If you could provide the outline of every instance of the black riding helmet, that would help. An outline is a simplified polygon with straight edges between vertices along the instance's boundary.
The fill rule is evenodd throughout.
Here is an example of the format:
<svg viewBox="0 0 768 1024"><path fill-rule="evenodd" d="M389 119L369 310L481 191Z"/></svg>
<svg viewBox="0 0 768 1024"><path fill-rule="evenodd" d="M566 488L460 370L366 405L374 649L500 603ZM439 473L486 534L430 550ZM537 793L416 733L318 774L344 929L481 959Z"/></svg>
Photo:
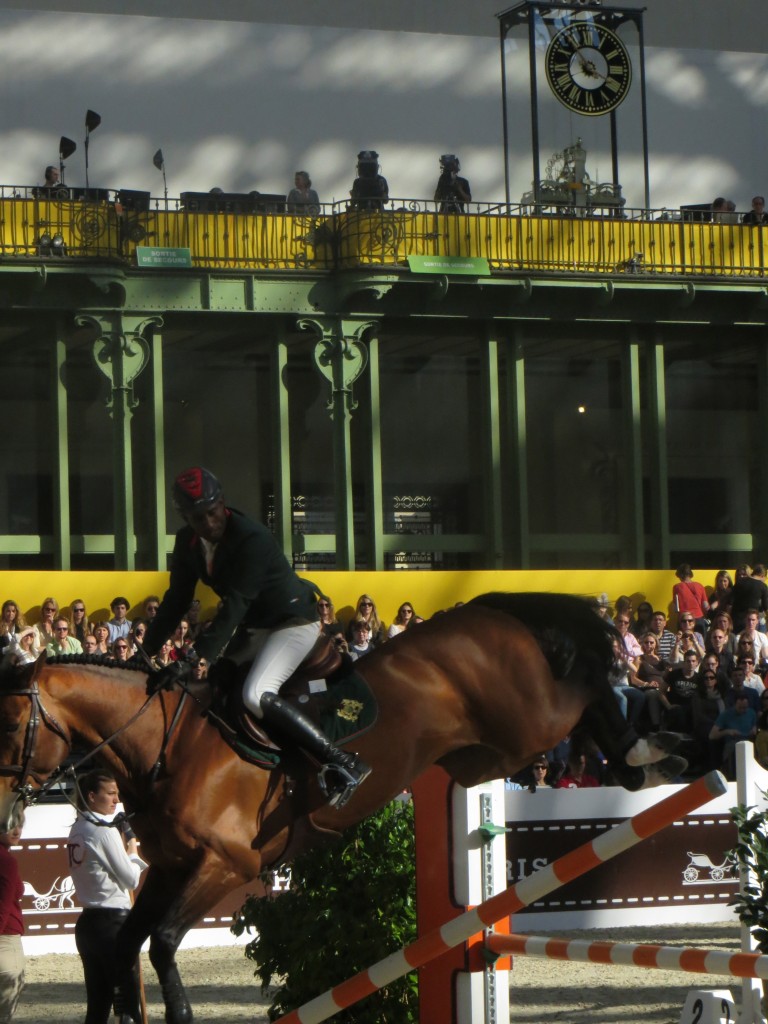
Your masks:
<svg viewBox="0 0 768 1024"><path fill-rule="evenodd" d="M196 513L206 512L222 498L222 488L217 478L209 471L202 467L192 467L181 472L176 478L173 485L173 503L178 513L184 518Z"/></svg>

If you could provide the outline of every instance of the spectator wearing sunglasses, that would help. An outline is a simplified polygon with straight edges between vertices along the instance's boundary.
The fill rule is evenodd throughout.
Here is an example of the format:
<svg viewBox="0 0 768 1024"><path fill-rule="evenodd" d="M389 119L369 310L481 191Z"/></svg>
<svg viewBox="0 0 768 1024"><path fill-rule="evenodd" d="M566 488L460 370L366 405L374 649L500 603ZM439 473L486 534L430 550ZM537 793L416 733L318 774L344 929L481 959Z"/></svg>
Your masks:
<svg viewBox="0 0 768 1024"><path fill-rule="evenodd" d="M678 619L678 630L675 636L675 644L668 660L673 664L682 662L687 652L691 651L695 652L700 660L704 657L705 651L703 635L695 630L695 618L691 612L682 612Z"/></svg>
<svg viewBox="0 0 768 1024"><path fill-rule="evenodd" d="M86 609L85 602L81 599L75 599L71 605L69 620L69 633L70 637L75 638L82 644L86 636L92 632L93 624L89 622Z"/></svg>
<svg viewBox="0 0 768 1024"><path fill-rule="evenodd" d="M83 650L82 645L78 639L69 635L69 622L67 618L60 616L54 620L53 626L54 640L46 645L46 651L47 655L52 656L82 654Z"/></svg>
<svg viewBox="0 0 768 1024"><path fill-rule="evenodd" d="M737 638L737 652L743 656L746 652L751 651L756 665L761 666L768 662L768 636L759 631L759 612L755 609L750 609L745 613L744 622L744 628Z"/></svg>
<svg viewBox="0 0 768 1024"><path fill-rule="evenodd" d="M541 755L535 759L531 767L533 779L532 786L533 791L540 788L553 788L548 781L549 775L549 764L545 756Z"/></svg>
<svg viewBox="0 0 768 1024"><path fill-rule="evenodd" d="M131 657L131 649L127 638L121 637L115 640L110 646L110 652L116 663L125 662Z"/></svg>
<svg viewBox="0 0 768 1024"><path fill-rule="evenodd" d="M361 620L367 623L370 628L370 645L375 647L386 641L386 630L380 618L374 600L367 594L363 594L358 599L354 614L347 630L347 639L350 644L354 642L353 629L353 624Z"/></svg>

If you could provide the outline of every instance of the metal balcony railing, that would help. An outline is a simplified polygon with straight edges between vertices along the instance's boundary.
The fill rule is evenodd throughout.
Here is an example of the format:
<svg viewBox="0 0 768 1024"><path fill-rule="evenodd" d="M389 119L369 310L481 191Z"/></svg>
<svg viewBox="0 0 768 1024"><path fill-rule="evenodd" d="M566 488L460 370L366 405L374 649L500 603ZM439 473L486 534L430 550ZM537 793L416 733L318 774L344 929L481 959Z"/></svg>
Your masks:
<svg viewBox="0 0 768 1024"><path fill-rule="evenodd" d="M526 271L607 275L624 274L765 278L768 249L768 228L712 221L709 213L659 210L537 208L472 202L463 213L441 213L433 202L393 199L381 209L353 209L349 203L323 204L318 212L305 215L286 209L281 197L197 195L167 200L132 191L19 188L0 185L0 266L28 260L108 261L137 266L137 248L188 250L191 267L227 270L324 271L357 267L406 268L414 256L480 258L494 272Z"/></svg>

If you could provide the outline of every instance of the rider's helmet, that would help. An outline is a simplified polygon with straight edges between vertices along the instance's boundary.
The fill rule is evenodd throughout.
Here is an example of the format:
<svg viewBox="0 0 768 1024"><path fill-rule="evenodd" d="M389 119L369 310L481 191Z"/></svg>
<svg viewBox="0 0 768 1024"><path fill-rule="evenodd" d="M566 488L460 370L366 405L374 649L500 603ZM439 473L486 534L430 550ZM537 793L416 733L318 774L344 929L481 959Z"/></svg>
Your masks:
<svg viewBox="0 0 768 1024"><path fill-rule="evenodd" d="M195 513L206 512L218 502L222 496L222 488L217 478L209 471L202 467L193 467L183 471L176 477L173 487L173 503L178 513L185 518Z"/></svg>

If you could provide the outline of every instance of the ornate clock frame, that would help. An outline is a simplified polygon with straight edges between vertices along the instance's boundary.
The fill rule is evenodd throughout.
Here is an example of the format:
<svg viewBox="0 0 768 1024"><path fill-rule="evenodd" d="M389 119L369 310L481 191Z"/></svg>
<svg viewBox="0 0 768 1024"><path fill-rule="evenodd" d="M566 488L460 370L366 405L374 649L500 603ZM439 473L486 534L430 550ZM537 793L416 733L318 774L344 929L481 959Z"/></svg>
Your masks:
<svg viewBox="0 0 768 1024"><path fill-rule="evenodd" d="M551 40L560 32L570 16L589 13L593 22L618 36L626 47L627 41L622 37L621 28L627 25L636 27L639 55L631 89L639 85L642 155L644 182L644 204L646 209L650 208L646 81L644 51L643 14L645 9L608 7L595 0L524 0L499 14L502 82L502 109L506 203L510 205L510 146L508 120L506 39L510 31L519 26L527 28L531 117L531 143L533 163L533 186L535 201L540 204L541 164L539 118L539 79L544 77L544 88L551 91L545 76L540 73L536 57L538 40L537 28L545 27ZM609 125L612 178L615 183L620 182L619 163L618 118L622 110L620 103L604 113L585 114L571 109L573 117L605 118Z"/></svg>

